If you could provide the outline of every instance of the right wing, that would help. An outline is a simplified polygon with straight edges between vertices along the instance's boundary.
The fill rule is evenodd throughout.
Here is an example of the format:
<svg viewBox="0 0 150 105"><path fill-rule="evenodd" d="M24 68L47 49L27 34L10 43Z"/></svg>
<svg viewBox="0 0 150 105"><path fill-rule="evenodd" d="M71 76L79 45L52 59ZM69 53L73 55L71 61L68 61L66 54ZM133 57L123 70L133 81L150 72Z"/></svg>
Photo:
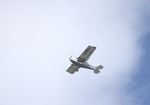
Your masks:
<svg viewBox="0 0 150 105"><path fill-rule="evenodd" d="M76 70L77 72L79 68L81 68L75 65L73 63L66 71L72 74L76 72Z"/></svg>
<svg viewBox="0 0 150 105"><path fill-rule="evenodd" d="M76 61L81 62L87 61L95 50L97 48L94 46L88 46L81 55L77 58L78 60Z"/></svg>

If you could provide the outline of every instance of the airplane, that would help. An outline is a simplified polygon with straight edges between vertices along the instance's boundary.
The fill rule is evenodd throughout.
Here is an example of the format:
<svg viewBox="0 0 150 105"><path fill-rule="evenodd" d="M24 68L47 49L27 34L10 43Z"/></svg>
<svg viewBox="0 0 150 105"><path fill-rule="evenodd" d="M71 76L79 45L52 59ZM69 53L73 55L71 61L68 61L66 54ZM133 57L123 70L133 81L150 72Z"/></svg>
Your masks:
<svg viewBox="0 0 150 105"><path fill-rule="evenodd" d="M89 45L79 57L75 60L72 59L72 55L70 58L71 63L72 62L71 66L65 71L70 72L68 73L72 74L79 70L79 68L84 68L88 69L93 70L95 74L96 74L100 73L100 69L103 69L103 66L101 65L99 65L95 67L91 65L87 62L90 57L93 53L95 51L96 47L94 46Z"/></svg>

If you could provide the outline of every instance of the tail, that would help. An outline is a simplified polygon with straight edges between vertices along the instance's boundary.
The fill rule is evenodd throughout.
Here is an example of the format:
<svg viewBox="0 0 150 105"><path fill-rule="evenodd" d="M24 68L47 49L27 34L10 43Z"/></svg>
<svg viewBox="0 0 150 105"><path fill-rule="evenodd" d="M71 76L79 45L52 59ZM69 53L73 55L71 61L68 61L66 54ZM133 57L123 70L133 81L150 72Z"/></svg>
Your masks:
<svg viewBox="0 0 150 105"><path fill-rule="evenodd" d="M101 65L99 65L95 67L94 73L98 74L99 72L100 74L100 70L98 69L103 69L103 66Z"/></svg>
<svg viewBox="0 0 150 105"><path fill-rule="evenodd" d="M99 65L94 68L98 69L96 70L103 69L103 66L101 65Z"/></svg>

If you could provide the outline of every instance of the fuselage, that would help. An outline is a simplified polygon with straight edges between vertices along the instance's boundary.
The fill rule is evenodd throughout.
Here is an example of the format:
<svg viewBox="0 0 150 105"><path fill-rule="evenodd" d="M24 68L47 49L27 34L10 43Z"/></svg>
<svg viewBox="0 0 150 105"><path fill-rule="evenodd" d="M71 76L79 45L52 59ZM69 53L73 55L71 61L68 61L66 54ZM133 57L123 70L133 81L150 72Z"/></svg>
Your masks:
<svg viewBox="0 0 150 105"><path fill-rule="evenodd" d="M74 64L79 67L90 69L95 70L95 67L90 65L85 61L86 62L78 62L74 60L70 59L70 61Z"/></svg>

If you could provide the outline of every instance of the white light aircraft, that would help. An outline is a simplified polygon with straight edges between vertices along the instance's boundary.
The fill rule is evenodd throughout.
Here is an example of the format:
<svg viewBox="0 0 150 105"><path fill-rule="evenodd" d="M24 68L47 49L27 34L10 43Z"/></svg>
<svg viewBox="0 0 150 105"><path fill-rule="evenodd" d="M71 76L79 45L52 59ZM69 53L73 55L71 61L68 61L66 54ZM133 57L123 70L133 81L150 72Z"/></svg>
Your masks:
<svg viewBox="0 0 150 105"><path fill-rule="evenodd" d="M99 65L95 67L89 64L87 63L89 62L87 62L90 57L95 50L97 48L95 46L91 46L89 45L84 51L77 59L78 60L75 60L71 59L72 57L71 55L70 59L71 63L72 61L72 64L66 71L70 73L71 74L76 73L74 72L78 71L79 68L85 68L95 71L93 72L97 74L101 71L99 70L104 68L103 67L102 65Z"/></svg>

